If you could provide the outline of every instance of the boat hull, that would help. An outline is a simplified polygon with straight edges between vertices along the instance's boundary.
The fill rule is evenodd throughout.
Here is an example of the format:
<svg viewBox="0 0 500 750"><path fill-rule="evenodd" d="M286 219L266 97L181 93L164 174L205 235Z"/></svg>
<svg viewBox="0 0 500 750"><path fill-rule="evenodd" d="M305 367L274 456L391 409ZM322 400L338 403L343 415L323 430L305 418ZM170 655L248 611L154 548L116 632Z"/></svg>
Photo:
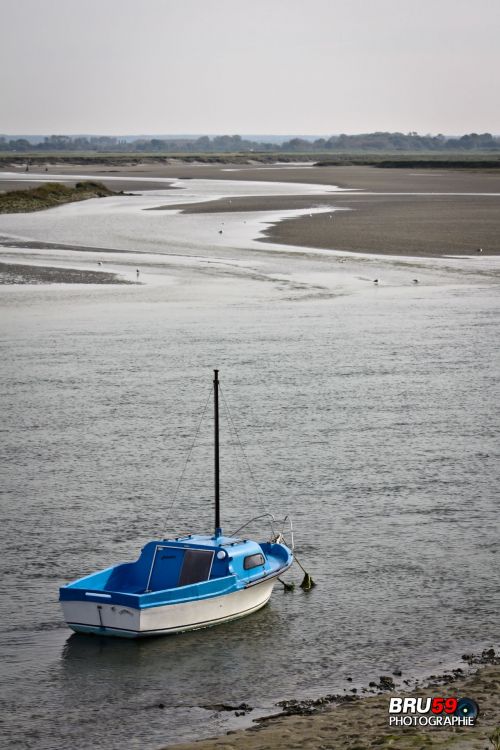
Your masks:
<svg viewBox="0 0 500 750"><path fill-rule="evenodd" d="M68 626L76 632L131 638L147 637L171 634L204 628L230 621L251 614L264 606L269 601L276 578L274 577L255 584L226 594L193 601L154 606L139 609L105 602L65 600L61 602L65 620Z"/></svg>

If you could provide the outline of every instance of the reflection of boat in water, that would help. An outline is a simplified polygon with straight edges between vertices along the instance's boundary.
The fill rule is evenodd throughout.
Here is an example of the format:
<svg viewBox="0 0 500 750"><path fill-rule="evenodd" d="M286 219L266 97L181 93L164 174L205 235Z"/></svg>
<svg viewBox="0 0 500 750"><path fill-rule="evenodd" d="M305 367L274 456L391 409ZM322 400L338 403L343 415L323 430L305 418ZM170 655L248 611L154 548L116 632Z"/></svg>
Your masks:
<svg viewBox="0 0 500 750"><path fill-rule="evenodd" d="M214 535L193 535L153 541L146 544L135 562L123 563L74 581L60 589L60 599L66 623L75 631L133 638L192 630L232 620L254 612L267 604L277 577L290 567L293 561L293 540L290 548L284 542L282 534L273 534L270 540L258 542L236 536L248 523L231 536L223 536L220 521L219 462L219 373L215 369L213 385L214 409L215 524Z"/></svg>

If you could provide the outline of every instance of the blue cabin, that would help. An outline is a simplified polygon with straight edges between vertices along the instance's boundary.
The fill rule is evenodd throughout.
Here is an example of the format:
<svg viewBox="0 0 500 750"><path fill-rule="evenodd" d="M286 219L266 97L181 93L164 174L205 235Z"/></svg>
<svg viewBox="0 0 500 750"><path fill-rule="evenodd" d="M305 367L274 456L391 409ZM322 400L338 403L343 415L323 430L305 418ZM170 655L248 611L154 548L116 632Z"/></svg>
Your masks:
<svg viewBox="0 0 500 750"><path fill-rule="evenodd" d="M219 536L190 535L185 537L148 542L135 562L122 563L72 582L60 589L60 600L103 601L140 608L188 601L220 595L246 588L277 576L290 566L293 559L291 551L282 544Z"/></svg>

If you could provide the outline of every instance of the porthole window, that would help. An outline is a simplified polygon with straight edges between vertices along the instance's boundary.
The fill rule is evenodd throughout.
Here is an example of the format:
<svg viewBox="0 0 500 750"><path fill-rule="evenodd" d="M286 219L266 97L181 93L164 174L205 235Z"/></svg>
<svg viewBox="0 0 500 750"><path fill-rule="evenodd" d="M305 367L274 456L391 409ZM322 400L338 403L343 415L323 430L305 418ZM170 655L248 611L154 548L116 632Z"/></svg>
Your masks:
<svg viewBox="0 0 500 750"><path fill-rule="evenodd" d="M244 569L249 570L259 566L264 565L265 560L262 554L258 553L245 557L244 562Z"/></svg>

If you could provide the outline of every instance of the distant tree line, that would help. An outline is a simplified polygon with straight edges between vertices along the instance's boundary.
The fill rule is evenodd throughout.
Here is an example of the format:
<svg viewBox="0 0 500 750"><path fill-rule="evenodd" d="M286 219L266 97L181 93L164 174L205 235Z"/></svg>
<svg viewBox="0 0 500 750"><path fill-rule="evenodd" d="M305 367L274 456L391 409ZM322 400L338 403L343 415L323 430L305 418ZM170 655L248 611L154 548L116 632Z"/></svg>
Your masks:
<svg viewBox="0 0 500 750"><path fill-rule="evenodd" d="M131 141L109 136L77 137L62 135L46 136L42 142L34 144L27 139L0 137L0 151L23 152L69 152L125 153L226 153L281 152L287 153L410 152L500 151L500 137L487 133L471 133L460 137L440 135L420 135L415 132L405 133L376 132L367 134L351 135L342 134L314 140L293 138L280 144L247 140L238 135L223 135L211 137L163 139L157 138L141 138Z"/></svg>

